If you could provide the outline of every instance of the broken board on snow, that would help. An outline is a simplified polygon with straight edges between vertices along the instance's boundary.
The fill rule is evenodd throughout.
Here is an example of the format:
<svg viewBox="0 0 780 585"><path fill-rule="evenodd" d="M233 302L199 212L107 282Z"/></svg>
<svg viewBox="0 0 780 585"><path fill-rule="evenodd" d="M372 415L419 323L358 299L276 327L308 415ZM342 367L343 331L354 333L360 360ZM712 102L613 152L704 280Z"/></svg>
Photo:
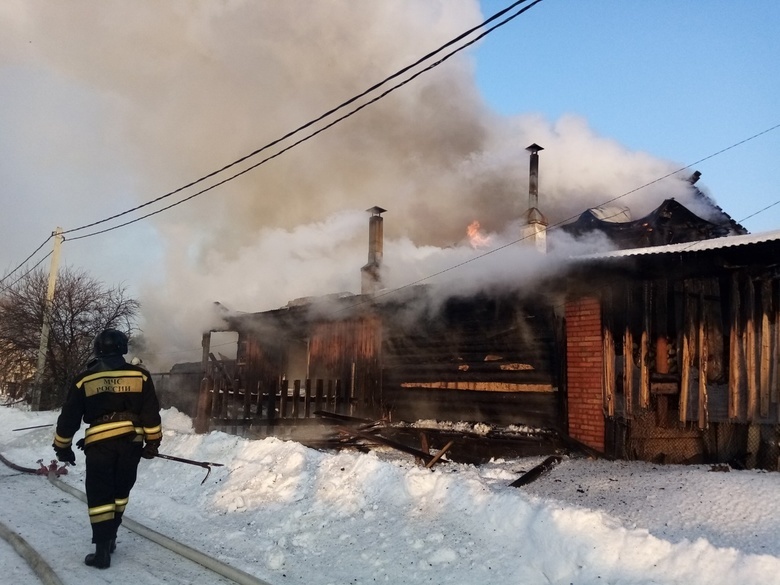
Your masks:
<svg viewBox="0 0 780 585"><path fill-rule="evenodd" d="M359 437L369 442L374 442L408 454L412 455L416 458L422 460L427 468L432 468L450 448L454 442L450 441L445 447L439 450L436 454L432 455L428 452L423 451L391 439L389 439L374 432L357 431L352 429L342 428L343 432L350 435Z"/></svg>
<svg viewBox="0 0 780 585"><path fill-rule="evenodd" d="M520 487L529 484L548 472L559 463L563 460L561 456L554 455L547 458L541 463L524 474L519 478L510 484L511 487Z"/></svg>
<svg viewBox="0 0 780 585"><path fill-rule="evenodd" d="M385 422L381 420L375 420L362 418L320 410L316 410L313 414L320 417L344 423L352 423L356 425L359 430L371 430L380 427L385 426Z"/></svg>
<svg viewBox="0 0 780 585"><path fill-rule="evenodd" d="M379 428L386 426L386 422L381 420L376 421L325 411L314 411L315 415L345 423L354 423L356 427L347 427L342 424L337 426L343 436L339 442L343 444L353 444L356 437L368 442L377 443L411 455L424 463L427 468L432 468L453 445L455 441L450 441L441 449L432 455L426 450L421 450L378 434Z"/></svg>

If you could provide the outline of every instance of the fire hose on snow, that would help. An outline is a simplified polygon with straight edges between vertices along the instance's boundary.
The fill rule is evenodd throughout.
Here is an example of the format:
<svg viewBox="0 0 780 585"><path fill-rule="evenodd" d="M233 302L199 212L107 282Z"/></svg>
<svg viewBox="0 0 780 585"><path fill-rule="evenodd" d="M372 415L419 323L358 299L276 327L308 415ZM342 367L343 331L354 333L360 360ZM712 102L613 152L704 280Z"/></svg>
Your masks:
<svg viewBox="0 0 780 585"><path fill-rule="evenodd" d="M199 551L159 533L124 516L122 525L139 535L240 585L271 585L256 577L222 562ZM45 585L61 585L61 581L38 553L18 535L0 524L0 536L9 542L26 561ZM46 476L51 484L82 501L87 502L85 493L58 479L59 474L67 474L67 466L58 467L57 461L52 461L48 468L39 460L40 469L23 467L13 463L0 454L0 460L9 467L21 472ZM216 463L195 461L171 456L158 454L157 457L205 467L210 471L211 466L223 466Z"/></svg>
<svg viewBox="0 0 780 585"><path fill-rule="evenodd" d="M201 483L202 486L210 474L212 466L223 466L223 464L211 462L206 462L187 459L165 454L157 453L155 457L187 464L199 466L207 469L207 473ZM40 473L41 470L26 468L19 468L7 460L3 458L3 462L7 465L20 471L32 473ZM21 431L49 427L53 426L53 424L44 424L40 425L37 425L12 429L12 431ZM47 469L41 464L42 469L46 470ZM80 448L84 448L80 444Z"/></svg>

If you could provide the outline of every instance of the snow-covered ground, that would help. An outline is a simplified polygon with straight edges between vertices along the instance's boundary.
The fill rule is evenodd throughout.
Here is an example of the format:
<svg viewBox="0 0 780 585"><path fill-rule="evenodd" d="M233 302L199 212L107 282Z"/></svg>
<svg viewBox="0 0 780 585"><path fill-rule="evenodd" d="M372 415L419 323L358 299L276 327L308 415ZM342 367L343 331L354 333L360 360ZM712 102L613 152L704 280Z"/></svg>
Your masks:
<svg viewBox="0 0 780 585"><path fill-rule="evenodd" d="M619 584L780 584L780 474L757 471L715 472L708 466L665 466L637 463L568 459L535 482L519 489L508 485L543 458L498 460L479 466L443 462L431 470L415 465L412 457L392 452L322 452L276 439L248 440L221 433L194 435L191 420L174 409L163 411L163 453L196 460L219 462L202 486L206 469L165 460L143 461L126 516L270 583L347 584ZM102 572L83 565L83 556L92 549L85 505L38 476L22 474L0 464L0 521L38 549L66 584L227 583L190 563L171 558L168 552L123 528L110 568ZM0 406L0 453L18 465L37 467L36 460L51 461L52 428L15 431L11 429L55 422L57 412L32 412ZM9 545L0 540L1 583L36 583L34 576ZM83 490L84 457L77 451L78 462L62 480Z"/></svg>

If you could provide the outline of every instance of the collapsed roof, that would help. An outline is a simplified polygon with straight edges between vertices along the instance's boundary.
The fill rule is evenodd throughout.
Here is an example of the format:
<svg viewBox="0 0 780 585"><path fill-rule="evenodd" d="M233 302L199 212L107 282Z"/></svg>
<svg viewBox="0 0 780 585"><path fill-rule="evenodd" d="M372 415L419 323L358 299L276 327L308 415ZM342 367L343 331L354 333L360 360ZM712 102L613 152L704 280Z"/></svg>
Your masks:
<svg viewBox="0 0 780 585"><path fill-rule="evenodd" d="M600 207L590 209L581 214L577 220L560 228L565 232L577 238L595 232L601 232L616 246L621 249L647 247L704 240L726 236L748 234L747 230L735 221L719 207L697 189L699 195L697 199L705 205L708 212L708 219L704 219L674 199L667 199L658 207L646 216L636 220L630 220L630 211L623 207Z"/></svg>

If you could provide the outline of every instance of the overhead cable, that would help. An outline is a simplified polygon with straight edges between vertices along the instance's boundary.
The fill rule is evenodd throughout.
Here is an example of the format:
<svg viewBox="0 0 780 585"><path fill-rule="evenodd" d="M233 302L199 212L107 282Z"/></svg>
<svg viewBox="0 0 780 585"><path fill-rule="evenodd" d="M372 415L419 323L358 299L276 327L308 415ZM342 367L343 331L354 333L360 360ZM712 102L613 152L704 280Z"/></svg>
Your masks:
<svg viewBox="0 0 780 585"><path fill-rule="evenodd" d="M353 110L335 119L326 125L277 152L246 168L212 185L176 202L155 211L126 222L101 230L82 235L69 238L71 241L90 237L118 229L163 212L214 189L243 175L305 142L380 100L396 90L412 81L419 76L444 62L458 52L476 42L493 30L505 24L543 0L535 0L533 3L501 22L495 25L464 45L443 56L439 60L414 74L405 80L389 88L379 95L357 107ZM63 233L71 232L75 230L67 230Z"/></svg>
<svg viewBox="0 0 780 585"><path fill-rule="evenodd" d="M138 206L97 221L64 231L63 234L71 233L99 225L136 211L165 199L215 176L263 152L310 127L359 100L450 47L528 0L518 0L506 8L498 12L479 25L470 29L414 62L339 105L331 109L314 119L244 156L185 185ZM122 227L164 211L193 198L240 176L317 134L365 107L365 105L346 116L340 118L319 131L285 149L273 157L269 157L245 170L176 203L132 221L118 225L111 229ZM532 4L497 25L493 26L475 39L452 52L423 71L427 71L478 40L496 28L502 26L540 2L542 0L535 0ZM100 234L110 230L106 229L92 233L82 237ZM392 88L396 89L419 75L419 73L405 82ZM391 92L383 93L380 99ZM368 103L374 103L377 98Z"/></svg>
<svg viewBox="0 0 780 585"><path fill-rule="evenodd" d="M22 275L9 285L0 287L0 292L4 292L10 290L14 286L37 268L41 263L52 255L54 251L50 251L34 265L25 272Z"/></svg>
<svg viewBox="0 0 780 585"><path fill-rule="evenodd" d="M46 243L54 236L53 232L52 235L48 237L23 261L15 268L7 273L0 281L0 285L8 279L13 273L17 271L25 265L37 252L41 250Z"/></svg>

